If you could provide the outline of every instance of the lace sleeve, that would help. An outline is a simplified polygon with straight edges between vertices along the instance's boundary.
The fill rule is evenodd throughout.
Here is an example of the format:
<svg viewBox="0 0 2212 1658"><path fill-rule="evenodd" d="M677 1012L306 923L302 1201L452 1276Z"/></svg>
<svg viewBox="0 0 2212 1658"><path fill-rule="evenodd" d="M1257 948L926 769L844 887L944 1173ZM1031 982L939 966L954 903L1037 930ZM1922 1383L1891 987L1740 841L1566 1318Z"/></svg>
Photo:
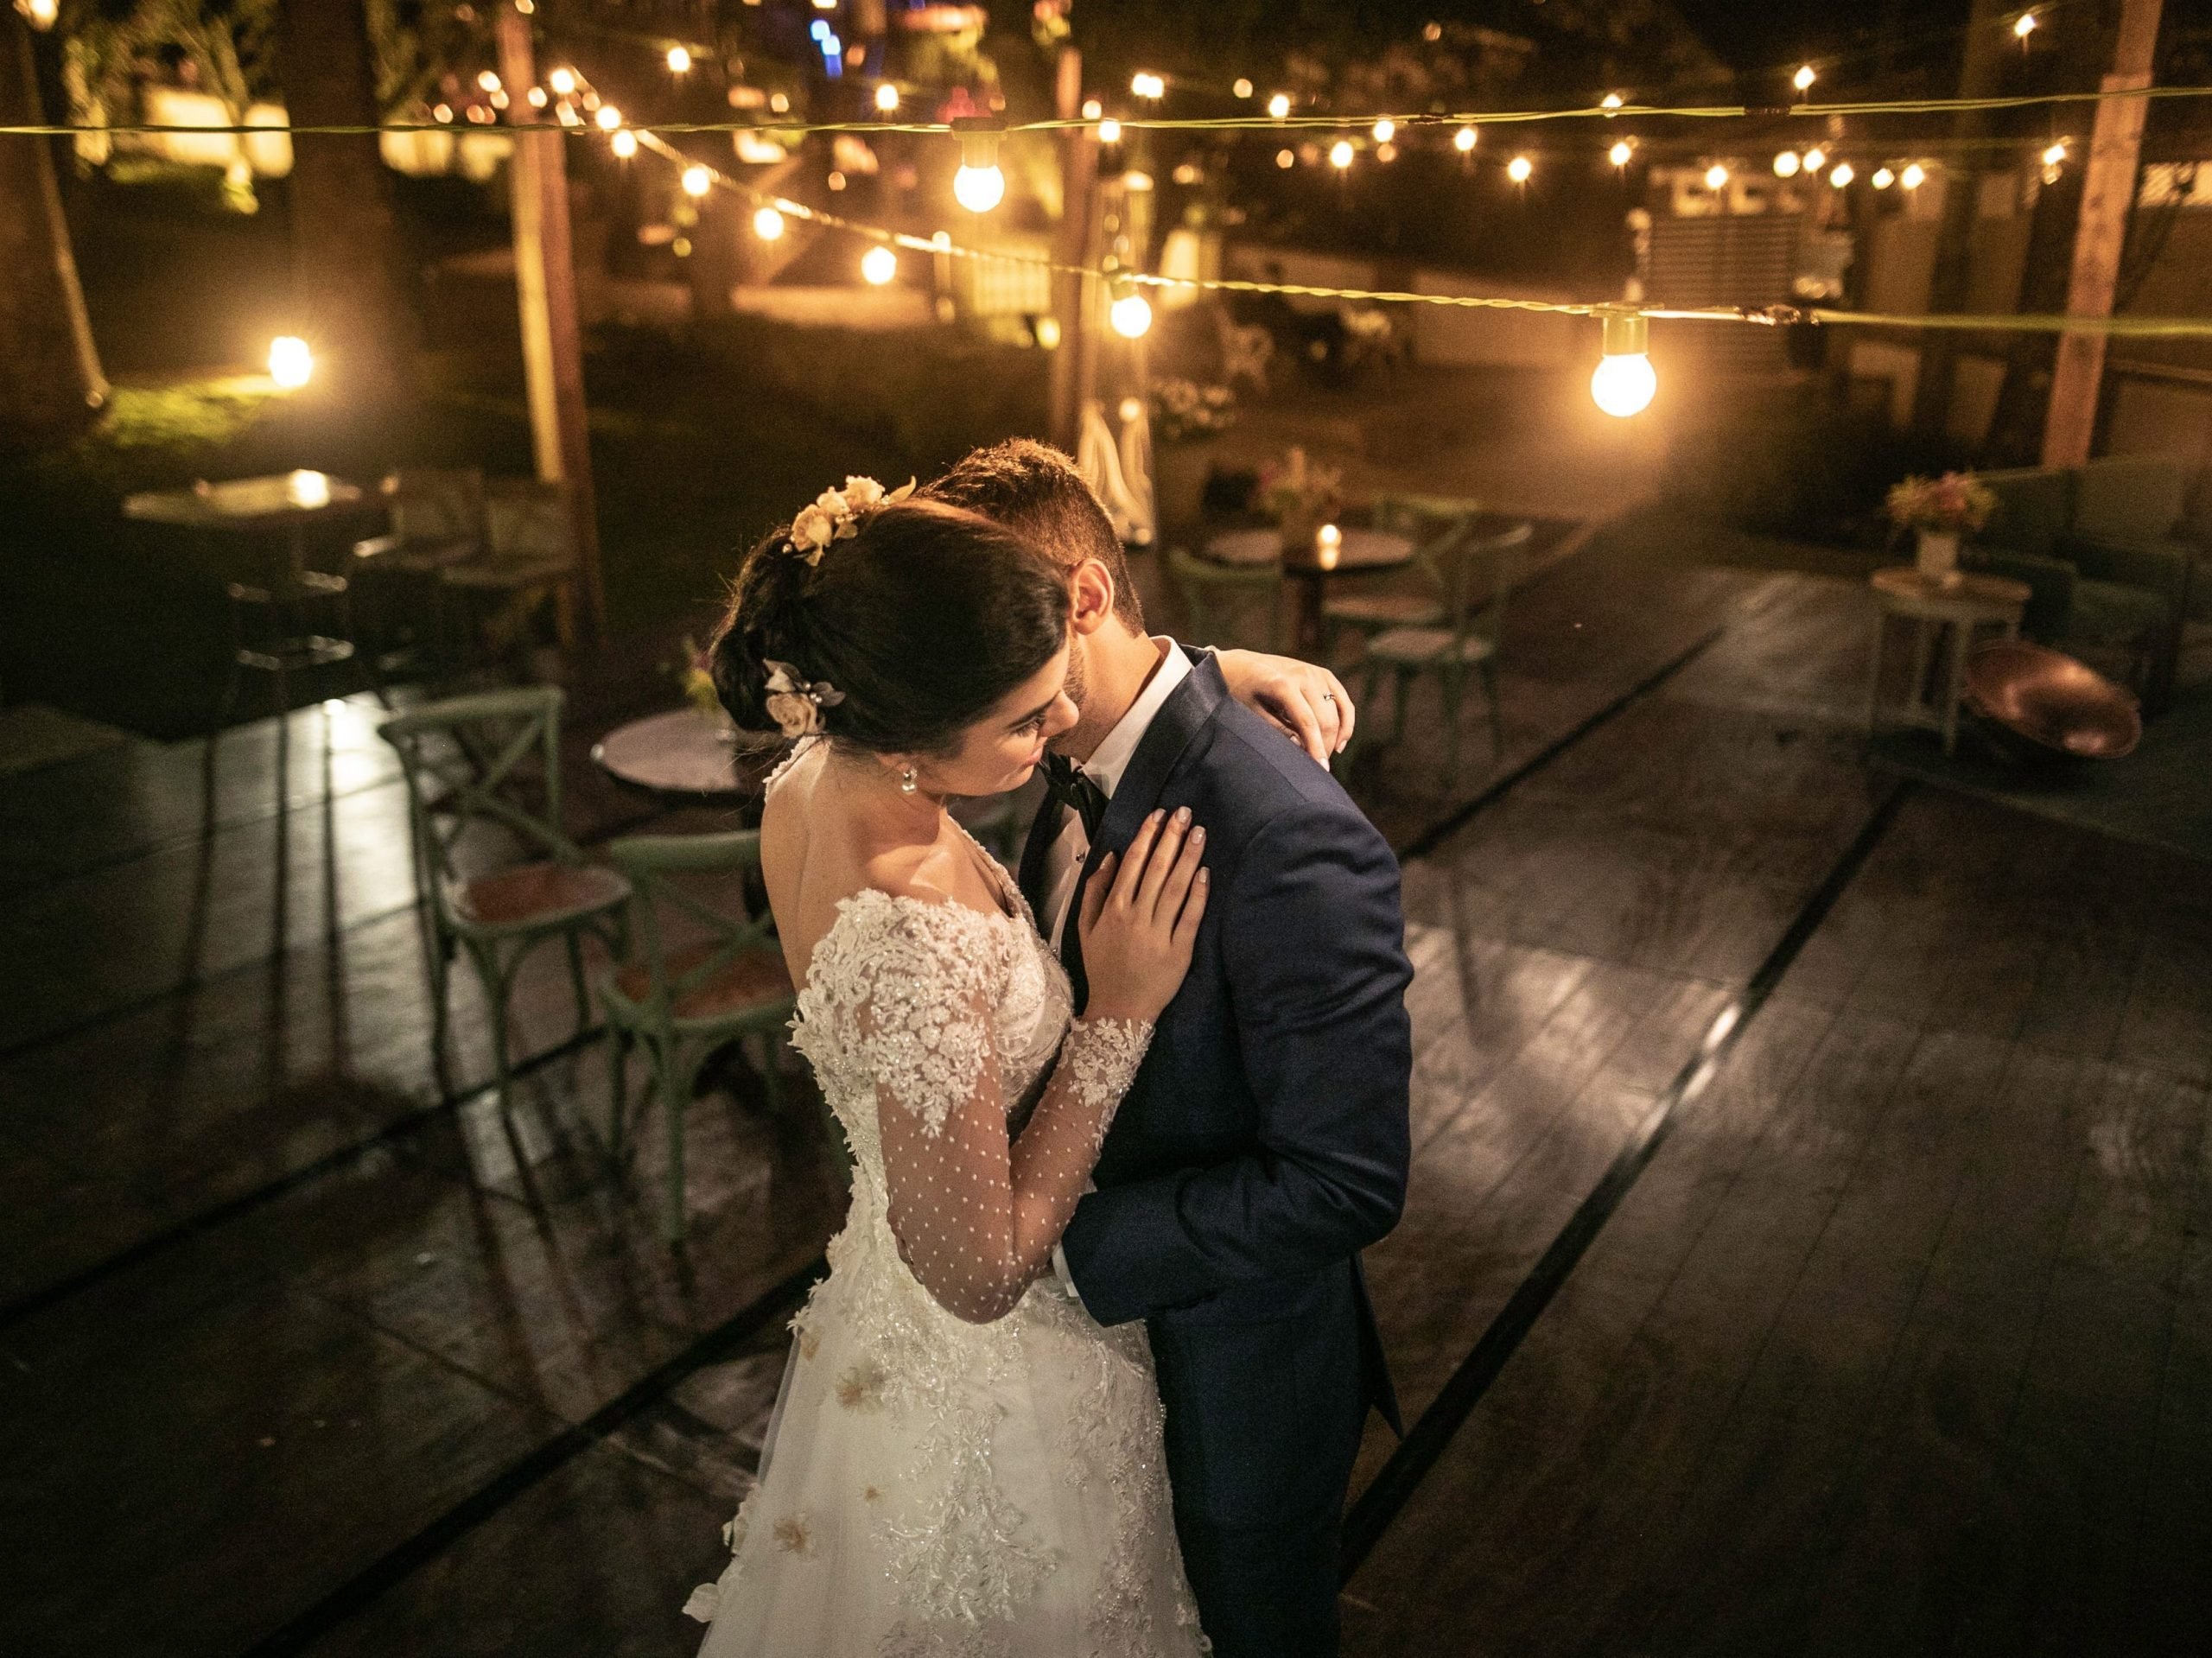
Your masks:
<svg viewBox="0 0 2212 1658"><path fill-rule="evenodd" d="M966 1321L986 1324L1007 1314L1046 1265L1084 1190L1114 1112L1134 1077L1152 1035L1149 1023L1099 1019L1072 1025L1044 1092L1019 1137L1011 1140L994 1038L995 958L979 936L957 937L963 923L916 905L894 938L870 955L867 992L854 1008L861 1050L874 1077L891 1225L914 1276L942 1306Z"/></svg>

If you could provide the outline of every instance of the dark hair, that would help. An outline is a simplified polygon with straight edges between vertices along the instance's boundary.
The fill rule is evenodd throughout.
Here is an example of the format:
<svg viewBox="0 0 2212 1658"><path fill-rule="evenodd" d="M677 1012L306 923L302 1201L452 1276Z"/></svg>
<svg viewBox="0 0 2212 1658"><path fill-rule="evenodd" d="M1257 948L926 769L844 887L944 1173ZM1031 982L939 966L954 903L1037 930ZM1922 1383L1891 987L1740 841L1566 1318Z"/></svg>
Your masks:
<svg viewBox="0 0 2212 1658"><path fill-rule="evenodd" d="M788 525L770 533L744 559L710 648L711 674L723 706L756 747L772 747L783 735L766 707L768 661L785 663L809 684L827 681L843 698L822 708L822 727L830 736L875 752L940 754L956 748L962 731L1050 662L1066 639L1070 600L1063 573L1027 541L984 517L940 502L911 499L862 513L855 536L834 542L812 566L790 547Z"/></svg>
<svg viewBox="0 0 2212 1658"><path fill-rule="evenodd" d="M1088 557L1103 563L1115 582L1115 614L1135 633L1146 632L1141 603L1110 518L1071 461L1059 450L1033 440L1014 439L975 450L923 491L924 496L970 510L1025 536L1067 571Z"/></svg>

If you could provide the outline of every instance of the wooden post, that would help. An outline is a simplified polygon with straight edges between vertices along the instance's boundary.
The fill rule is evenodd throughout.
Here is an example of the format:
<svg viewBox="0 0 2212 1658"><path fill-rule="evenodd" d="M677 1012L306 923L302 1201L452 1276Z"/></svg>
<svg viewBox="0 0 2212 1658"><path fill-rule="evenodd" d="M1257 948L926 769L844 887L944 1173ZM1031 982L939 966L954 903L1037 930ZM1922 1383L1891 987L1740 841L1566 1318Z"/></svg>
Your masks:
<svg viewBox="0 0 2212 1658"><path fill-rule="evenodd" d="M1927 309L1934 314L1963 310L1969 291L1983 162L1979 146L1991 131L1990 114L1983 109L1959 111L1954 120L1955 157L1944 169L1942 210ZM1999 68L2015 40L2003 24L2005 0L1972 0L1957 96L1967 100L1988 98L1998 90ZM1947 430L1961 335L1939 329L1921 339L1911 424L1917 432L1939 435Z"/></svg>
<svg viewBox="0 0 2212 1658"><path fill-rule="evenodd" d="M2107 97L2097 105L2074 251L2067 308L2070 316L2109 317L2113 313L2120 263L2133 200L2147 99ZM2058 347L2042 455L2044 466L2075 466L2088 460L2108 340L2101 332L2063 335ZM2154 49L2161 21L2162 0L2125 0L2111 73L2103 78L2101 89L2107 93L2143 91L2151 86Z"/></svg>
<svg viewBox="0 0 2212 1658"><path fill-rule="evenodd" d="M583 637L594 645L605 637L605 602L588 432L563 137L557 125L534 133L535 117L524 94L537 83L531 22L510 0L502 0L496 15L499 73L512 98L508 116L518 125L511 173L512 213L527 397L537 474L542 480L563 484L574 522L579 568L573 591L582 598ZM574 627L574 594L563 590L563 635Z"/></svg>
<svg viewBox="0 0 2212 1658"><path fill-rule="evenodd" d="M1049 436L1071 454L1077 443L1084 401L1090 395L1087 374L1095 375L1096 353L1091 343L1092 307L1087 278L1056 274L1052 283L1055 310L1062 334L1051 365ZM1053 256L1060 264L1088 268L1090 264L1097 148L1094 130L1086 126L1065 129L1058 135L1064 198ZM1057 58L1056 111L1060 118L1072 120L1079 118L1082 90L1082 55L1075 48L1062 47Z"/></svg>

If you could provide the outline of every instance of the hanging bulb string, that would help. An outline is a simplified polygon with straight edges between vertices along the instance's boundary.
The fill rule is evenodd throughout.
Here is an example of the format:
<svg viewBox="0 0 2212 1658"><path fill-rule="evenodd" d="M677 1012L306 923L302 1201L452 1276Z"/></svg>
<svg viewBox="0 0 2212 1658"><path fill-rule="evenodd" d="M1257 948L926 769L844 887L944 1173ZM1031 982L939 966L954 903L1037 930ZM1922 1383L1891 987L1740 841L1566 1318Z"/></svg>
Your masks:
<svg viewBox="0 0 2212 1658"><path fill-rule="evenodd" d="M1192 118L1134 114L1117 118L1125 130L1204 131L1370 130L1381 120L1402 129L1632 118L1726 119L1945 113L2090 105L2122 98L2157 101L2212 98L2212 84L1961 98L1838 101L1777 105L1596 105L1548 109L1387 114L1292 113L1279 118L1263 114ZM375 124L188 124L126 122L89 124L26 123L0 125L0 136L70 137L86 133L121 134L357 136L378 132L454 131L454 123L395 121ZM740 132L953 135L949 123L890 122L879 119L823 122L770 118L657 123L659 131L681 135ZM1005 135L1046 134L1093 128L1097 122L1080 118L1055 118L1007 124Z"/></svg>

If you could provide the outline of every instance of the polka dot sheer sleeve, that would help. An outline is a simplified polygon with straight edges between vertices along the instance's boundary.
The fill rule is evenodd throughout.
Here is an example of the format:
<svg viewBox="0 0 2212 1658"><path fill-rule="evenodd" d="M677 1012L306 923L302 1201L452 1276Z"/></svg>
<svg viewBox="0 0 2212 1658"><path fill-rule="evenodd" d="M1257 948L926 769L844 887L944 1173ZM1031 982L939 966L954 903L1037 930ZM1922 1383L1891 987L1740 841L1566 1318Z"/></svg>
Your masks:
<svg viewBox="0 0 2212 1658"><path fill-rule="evenodd" d="M1151 1039L1150 1023L1105 1019L1077 1020L1070 1027L1042 1094L1018 1136L1009 1136L1010 1087L1001 1075L994 1021L1004 954L989 948L990 919L940 906L900 905L899 924L875 941L851 1008L858 1054L874 1077L891 1227L913 1275L945 1310L970 1323L989 1323L1009 1312L1043 1270L1085 1189L1108 1128Z"/></svg>

